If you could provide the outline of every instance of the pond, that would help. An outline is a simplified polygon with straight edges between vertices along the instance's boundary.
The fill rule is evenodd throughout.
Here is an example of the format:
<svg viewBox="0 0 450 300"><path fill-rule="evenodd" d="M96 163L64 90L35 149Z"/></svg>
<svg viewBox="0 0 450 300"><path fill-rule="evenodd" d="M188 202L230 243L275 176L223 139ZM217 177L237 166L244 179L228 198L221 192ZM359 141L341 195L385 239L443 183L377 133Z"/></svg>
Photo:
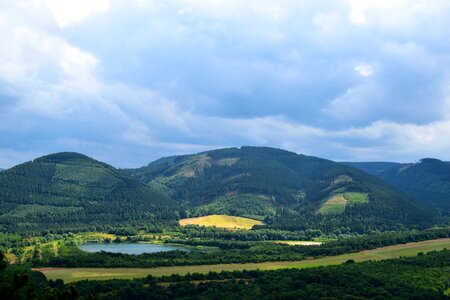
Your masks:
<svg viewBox="0 0 450 300"><path fill-rule="evenodd" d="M137 255L145 253L149 253L164 252L176 250L190 252L194 250L188 247L168 245L164 244L138 243L85 243L78 246L80 249L87 252L98 252L102 251L114 253L132 254Z"/></svg>

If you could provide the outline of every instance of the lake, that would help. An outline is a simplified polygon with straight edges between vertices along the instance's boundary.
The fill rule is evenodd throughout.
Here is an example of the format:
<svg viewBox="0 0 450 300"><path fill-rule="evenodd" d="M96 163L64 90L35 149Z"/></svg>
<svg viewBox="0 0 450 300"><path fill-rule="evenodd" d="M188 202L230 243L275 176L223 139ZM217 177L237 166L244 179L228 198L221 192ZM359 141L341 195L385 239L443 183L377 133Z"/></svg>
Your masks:
<svg viewBox="0 0 450 300"><path fill-rule="evenodd" d="M98 252L102 251L114 253L132 254L137 255L145 253L149 253L164 252L176 250L190 252L194 250L192 248L162 244L140 243L85 243L78 246L80 249L87 252Z"/></svg>

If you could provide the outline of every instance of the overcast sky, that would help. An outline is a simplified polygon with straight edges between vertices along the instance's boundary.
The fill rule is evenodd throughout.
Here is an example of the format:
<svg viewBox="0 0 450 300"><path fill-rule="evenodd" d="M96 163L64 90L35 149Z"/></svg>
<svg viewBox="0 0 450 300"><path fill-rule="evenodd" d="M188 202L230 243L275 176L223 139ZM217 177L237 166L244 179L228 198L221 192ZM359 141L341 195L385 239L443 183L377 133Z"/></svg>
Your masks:
<svg viewBox="0 0 450 300"><path fill-rule="evenodd" d="M138 0L134 1L96 0L0 0L0 167L9 167L45 154L62 151L77 151L119 167L137 167L163 156L198 152L215 148L246 145L270 146L335 160L366 161L415 161L423 157L435 157L450 161L450 0L305 1L242 0Z"/></svg>

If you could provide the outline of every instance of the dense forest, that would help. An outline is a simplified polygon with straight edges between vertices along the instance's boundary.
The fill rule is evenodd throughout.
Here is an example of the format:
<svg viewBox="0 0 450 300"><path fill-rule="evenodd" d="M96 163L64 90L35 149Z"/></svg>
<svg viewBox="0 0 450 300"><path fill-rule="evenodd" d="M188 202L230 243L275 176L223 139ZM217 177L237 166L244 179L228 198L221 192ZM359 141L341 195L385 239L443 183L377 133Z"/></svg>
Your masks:
<svg viewBox="0 0 450 300"><path fill-rule="evenodd" d="M391 184L417 200L425 206L431 207L435 209L444 216L450 216L450 163L435 159L426 158L421 160L417 163L405 164L389 169L379 174L380 178Z"/></svg>
<svg viewBox="0 0 450 300"><path fill-rule="evenodd" d="M94 225L134 224L138 225L173 222L178 218L175 204L163 193L141 183L110 166L76 153L60 153L39 158L33 161L22 164L0 173L0 229L13 230L32 230L50 228L73 228Z"/></svg>

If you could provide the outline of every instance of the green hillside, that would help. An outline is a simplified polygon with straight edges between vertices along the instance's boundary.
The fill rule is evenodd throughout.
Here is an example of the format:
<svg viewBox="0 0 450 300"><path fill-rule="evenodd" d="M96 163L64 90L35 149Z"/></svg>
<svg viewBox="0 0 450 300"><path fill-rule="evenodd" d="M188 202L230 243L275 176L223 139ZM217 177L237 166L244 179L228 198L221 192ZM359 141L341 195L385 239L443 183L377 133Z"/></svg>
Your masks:
<svg viewBox="0 0 450 300"><path fill-rule="evenodd" d="M437 159L426 158L417 163L406 164L392 168L383 172L378 176L384 180L408 194L427 206L435 209L444 215L450 215L450 163L441 161Z"/></svg>
<svg viewBox="0 0 450 300"><path fill-rule="evenodd" d="M420 209L409 202L403 194L388 186L382 181L355 168L319 158L301 155L279 149L259 147L241 147L215 150L197 154L163 158L141 168L127 171L135 177L151 186L165 191L184 207L187 213L181 217L188 217L212 214L225 214L263 219L270 227L292 230L316 229L328 232L367 232L373 230L388 230L409 227L421 226L430 221L429 216ZM364 199L359 201L354 197L335 214L321 214L320 208L330 197L336 195L364 195Z"/></svg>
<svg viewBox="0 0 450 300"><path fill-rule="evenodd" d="M157 222L176 219L174 205L164 194L141 183L118 170L108 165L76 153L59 153L42 157L6 170L0 174L0 226L15 230L70 227L74 227L90 225L137 224L151 224Z"/></svg>

